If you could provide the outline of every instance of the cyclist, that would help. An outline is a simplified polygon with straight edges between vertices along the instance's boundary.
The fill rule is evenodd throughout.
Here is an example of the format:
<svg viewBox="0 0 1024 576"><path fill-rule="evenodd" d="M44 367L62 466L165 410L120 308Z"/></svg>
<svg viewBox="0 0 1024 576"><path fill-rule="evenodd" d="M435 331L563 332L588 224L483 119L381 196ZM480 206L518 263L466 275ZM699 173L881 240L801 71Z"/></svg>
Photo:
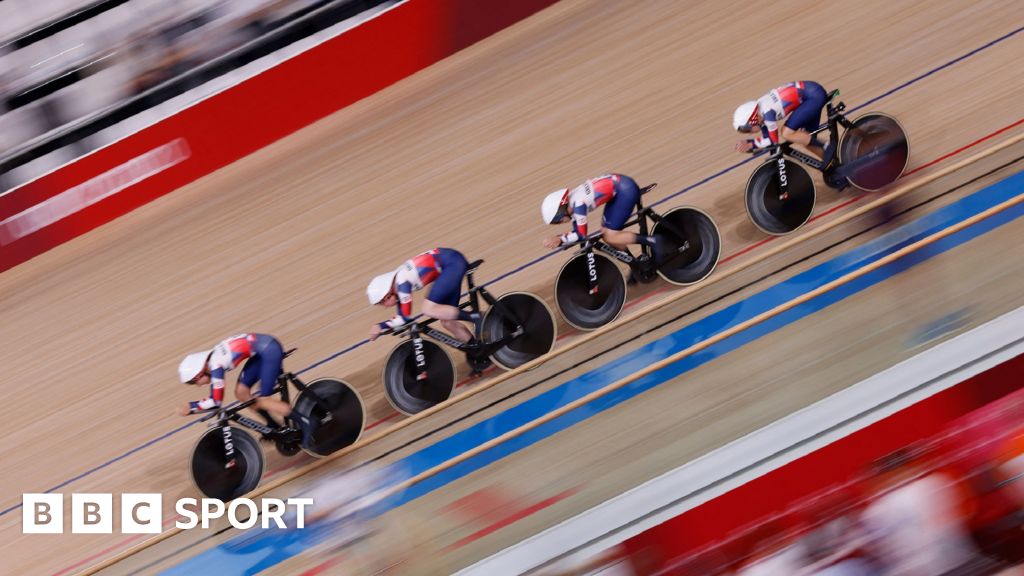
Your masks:
<svg viewBox="0 0 1024 576"><path fill-rule="evenodd" d="M367 288L367 295L370 305L397 306L397 313L392 319L372 325L369 332L369 340L375 340L385 329L398 329L412 319L412 293L432 285L423 305L423 314L440 320L443 326L456 338L471 345L477 342L473 333L461 322L472 322L478 334L483 317L477 312L470 313L459 308L462 281L467 272L468 263L463 254L453 249L440 247L420 254L406 261L395 270L379 275L372 279Z"/></svg>
<svg viewBox="0 0 1024 576"><path fill-rule="evenodd" d="M752 133L758 130L760 135L753 138L738 141L734 149L741 152L749 152L778 145L781 138L803 146L823 160L827 170L834 159L832 145L822 145L812 134L820 125L821 113L827 102L827 92L819 83L808 81L799 81L789 83L774 89L757 100L743 103L734 111L733 128L742 133Z"/></svg>
<svg viewBox="0 0 1024 576"><path fill-rule="evenodd" d="M588 235L588 213L599 206L604 206L601 231L604 243L623 251L630 243L650 246L657 252L656 237L622 230L640 200L640 190L632 177L613 173L599 176L588 180L572 189L564 188L548 194L542 202L541 210L544 223L553 225L572 220L572 230L565 234L544 238L543 245L547 248L552 249L578 241Z"/></svg>
<svg viewBox="0 0 1024 576"><path fill-rule="evenodd" d="M193 385L211 385L211 395L201 400L188 402L179 409L179 414L185 416L199 412L219 408L224 399L225 373L244 363L235 387L235 396L242 403L254 397L251 390L259 381L259 394L254 405L272 427L277 425L271 415L284 419L290 417L303 433L303 445L308 447L316 425L315 421L292 411L290 404L271 396L279 375L282 374L283 348L276 338L267 334L241 333L230 337L220 342L210 350L189 354L179 364L179 378L182 383Z"/></svg>

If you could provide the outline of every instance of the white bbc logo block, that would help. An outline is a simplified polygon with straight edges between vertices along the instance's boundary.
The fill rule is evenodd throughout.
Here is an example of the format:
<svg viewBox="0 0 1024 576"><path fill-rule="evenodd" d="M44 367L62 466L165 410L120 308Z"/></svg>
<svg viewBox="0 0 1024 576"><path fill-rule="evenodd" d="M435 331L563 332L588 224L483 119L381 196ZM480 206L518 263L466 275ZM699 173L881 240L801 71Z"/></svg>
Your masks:
<svg viewBox="0 0 1024 576"><path fill-rule="evenodd" d="M24 534L63 534L63 494L25 493L23 497L22 510L22 528Z"/></svg>
<svg viewBox="0 0 1024 576"><path fill-rule="evenodd" d="M121 495L121 532L127 534L158 534L162 532L162 494L156 493L126 493Z"/></svg>
<svg viewBox="0 0 1024 576"><path fill-rule="evenodd" d="M107 534L112 533L113 525L113 504L112 493L73 493L71 507L71 525L72 533Z"/></svg>
<svg viewBox="0 0 1024 576"><path fill-rule="evenodd" d="M313 498L263 499L259 503L243 498L234 499L229 505L218 499L180 498L174 508L181 517L175 524L178 529L209 528L211 520L227 516L228 522L236 529L248 529L254 527L259 518L263 529L268 529L272 521L279 529L287 528L285 517L288 506L295 506L294 527L300 529L305 527L305 510L313 505ZM126 534L161 534L163 527L162 493L125 493L120 495L120 532ZM113 495L109 493L71 493L71 534L112 534L114 512ZM60 534L64 532L64 494L23 493L22 529L24 534ZM239 508L245 508L245 519L239 519Z"/></svg>

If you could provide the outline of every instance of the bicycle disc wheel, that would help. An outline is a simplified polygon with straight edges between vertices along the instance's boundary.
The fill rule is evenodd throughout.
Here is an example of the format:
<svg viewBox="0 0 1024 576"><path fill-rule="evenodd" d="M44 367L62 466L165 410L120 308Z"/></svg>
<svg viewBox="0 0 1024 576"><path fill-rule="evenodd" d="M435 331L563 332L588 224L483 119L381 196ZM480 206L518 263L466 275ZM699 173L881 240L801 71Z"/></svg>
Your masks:
<svg viewBox="0 0 1024 576"><path fill-rule="evenodd" d="M588 279L589 269L586 252L574 256L563 265L556 278L555 289L555 301L559 312L566 322L577 329L587 331L596 329L613 321L623 309L626 295L626 282L623 273L610 257L599 253L592 253L597 278L598 290L596 294L590 294Z"/></svg>
<svg viewBox="0 0 1024 576"><path fill-rule="evenodd" d="M690 207L677 207L666 212L654 225L651 230L651 235L658 237L662 261L657 270L659 275L668 282L678 285L690 285L702 280L712 273L720 258L721 242L719 231L712 218L703 211Z"/></svg>
<svg viewBox="0 0 1024 576"><path fill-rule="evenodd" d="M195 485L205 496L227 501L246 494L258 486L264 470L264 455L256 439L243 430L235 426L226 425L209 428L197 441L192 452L190 466L192 479ZM226 450L230 450L234 453L229 457ZM233 459L233 465L228 465Z"/></svg>
<svg viewBox="0 0 1024 576"><path fill-rule="evenodd" d="M909 144L905 131L896 119L885 114L873 112L864 115L853 121L852 127L844 132L840 140L839 150L840 168L853 186L865 191L876 191L896 181L903 173L909 161Z"/></svg>
<svg viewBox="0 0 1024 576"><path fill-rule="evenodd" d="M312 445L304 448L306 452L314 456L323 456L355 443L361 437L365 424L365 411L361 397L353 387L342 380L331 378L321 378L308 383L305 390L301 391L296 399L293 410L319 423L312 437Z"/></svg>
<svg viewBox="0 0 1024 576"><path fill-rule="evenodd" d="M806 170L795 162L785 160L789 196L785 199L780 199L780 193L777 161L770 159L759 166L748 179L745 196L746 209L752 222L765 233L773 235L785 235L798 229L809 219L815 204L815 184Z"/></svg>
<svg viewBox="0 0 1024 576"><path fill-rule="evenodd" d="M527 292L513 292L501 296L497 300L500 304L514 319L506 317L494 307L489 308L483 320L483 330L488 341L495 341L514 331L516 327L515 319L523 325L524 333L493 353L490 358L505 370L515 368L546 354L553 348L556 337L556 328L553 314L545 302L537 296Z"/></svg>
<svg viewBox="0 0 1024 576"><path fill-rule="evenodd" d="M419 352L426 363L426 380L417 380L416 351L412 340L406 340L395 347L389 354L386 360L382 375L387 399L395 409L407 415L411 415L422 411L448 399L454 391L456 382L456 368L451 356L437 343L423 339L423 349Z"/></svg>

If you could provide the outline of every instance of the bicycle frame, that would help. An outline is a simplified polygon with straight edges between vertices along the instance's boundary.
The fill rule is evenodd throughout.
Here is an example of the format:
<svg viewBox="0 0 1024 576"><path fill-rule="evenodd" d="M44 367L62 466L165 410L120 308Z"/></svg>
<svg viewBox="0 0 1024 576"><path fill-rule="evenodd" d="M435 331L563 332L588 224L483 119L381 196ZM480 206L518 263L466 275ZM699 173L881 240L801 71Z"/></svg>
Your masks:
<svg viewBox="0 0 1024 576"><path fill-rule="evenodd" d="M413 346L413 353L416 364L418 380L427 379L427 363L423 343L424 336L463 352L477 349L482 356L488 356L494 351L503 347L523 334L525 330L520 320L496 299L482 286L475 286L472 269L465 274L469 291L467 300L459 304L459 309L467 309L472 312L481 313L480 302L481 298L493 309L504 318L510 319L516 323L516 329L497 340L473 346L431 326L437 319L429 319L422 322L413 322L409 324L408 330ZM479 339L481 334L474 334Z"/></svg>
<svg viewBox="0 0 1024 576"><path fill-rule="evenodd" d="M783 143L774 147L770 154L770 158L776 161L780 194L780 198L784 199L788 197L788 182L785 164L785 157L789 157L803 164L820 172L824 172L825 166L823 161L799 150L794 150L789 143ZM848 130L853 125L842 113L845 109L845 104L841 102L833 106L830 101L839 95L838 89L831 96L826 104L827 116L827 121L825 126L811 133L812 137L827 130L829 134L829 142L831 146L836 147L839 141L838 127L841 125Z"/></svg>
<svg viewBox="0 0 1024 576"><path fill-rule="evenodd" d="M243 427L256 431L264 437L276 441L285 439L294 433L294 428L287 426L283 428L274 428L239 413L257 402L257 398L251 398L246 401L230 407L219 409L211 415L203 417L200 421L216 418L216 426L222 428L226 459L225 468L233 467L235 463L233 444L232 427L227 423L234 421ZM286 403L290 404L290 397L288 383L291 382L301 392L306 391L306 386L297 376L289 372L280 375L271 394L280 394L281 399ZM286 421L286 425L291 423Z"/></svg>
<svg viewBox="0 0 1024 576"><path fill-rule="evenodd" d="M598 250L627 265L639 275L649 272L653 262L654 253L650 246L645 245L641 246L641 254L647 257L643 262L627 249L621 250L611 246L599 238L601 232L597 232L578 242L583 244L580 252L587 254L588 280L589 294L597 294L598 286L596 263L592 250ZM648 220L661 225L680 238L686 238L685 234L666 221L656 212L652 208L643 206L642 196L657 185L652 184L642 188L636 207L637 215L626 222L623 228L634 225L639 225L639 235L647 236L649 232ZM683 250L688 249L689 245L688 241L684 241Z"/></svg>

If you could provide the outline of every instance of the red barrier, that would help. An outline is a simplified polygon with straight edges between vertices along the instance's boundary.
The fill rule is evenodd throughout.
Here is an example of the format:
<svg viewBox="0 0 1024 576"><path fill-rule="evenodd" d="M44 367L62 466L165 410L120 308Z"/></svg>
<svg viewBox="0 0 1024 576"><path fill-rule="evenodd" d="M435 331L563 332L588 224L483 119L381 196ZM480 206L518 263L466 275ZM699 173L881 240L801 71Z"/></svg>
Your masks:
<svg viewBox="0 0 1024 576"><path fill-rule="evenodd" d="M410 0L302 54L175 115L0 197L0 272L14 266L251 153L307 125L384 88L554 3L558 0Z"/></svg>
<svg viewBox="0 0 1024 576"><path fill-rule="evenodd" d="M1020 374L1024 373L1024 354L947 389L751 481L625 541L623 551L635 559L642 560L644 572L666 568L675 560L723 540L736 531L787 511L810 495L840 484L865 472L870 463L889 453L940 433L958 418L1024 387Z"/></svg>

